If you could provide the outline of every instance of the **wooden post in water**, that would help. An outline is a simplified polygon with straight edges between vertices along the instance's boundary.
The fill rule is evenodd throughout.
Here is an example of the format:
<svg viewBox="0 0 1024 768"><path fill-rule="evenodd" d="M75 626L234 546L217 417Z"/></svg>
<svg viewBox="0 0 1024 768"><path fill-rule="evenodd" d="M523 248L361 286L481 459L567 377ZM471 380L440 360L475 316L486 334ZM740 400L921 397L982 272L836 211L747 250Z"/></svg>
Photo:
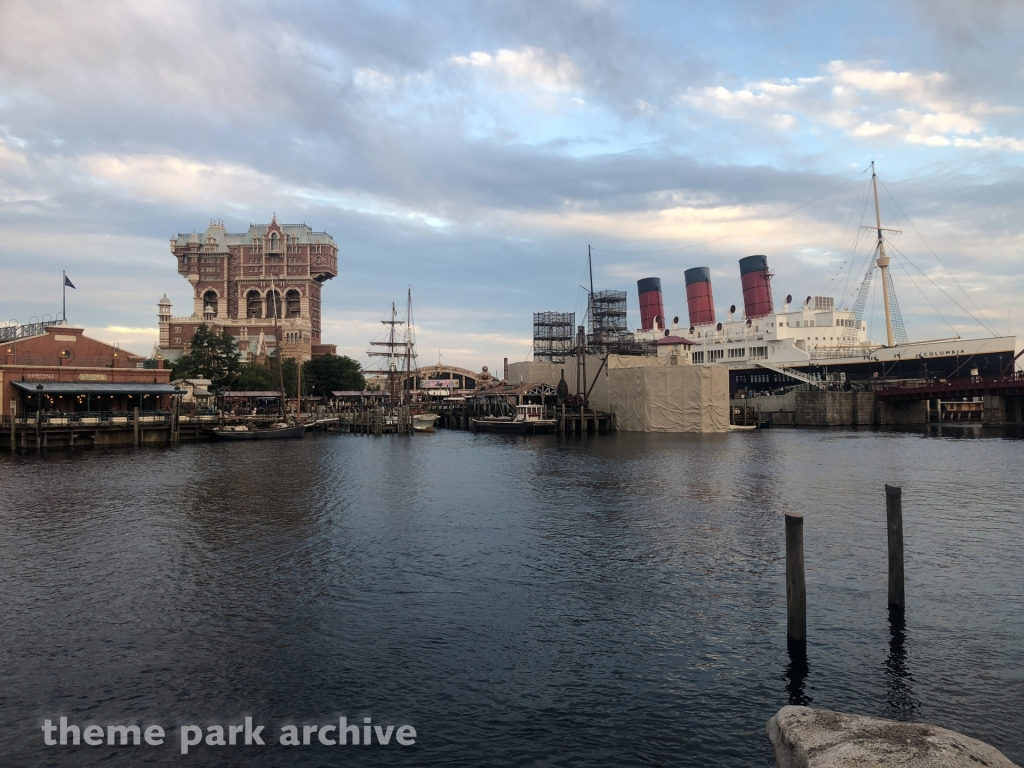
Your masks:
<svg viewBox="0 0 1024 768"><path fill-rule="evenodd" d="M886 500L888 551L888 603L890 608L905 609L904 577L904 555L902 513L902 491L901 487L885 484Z"/></svg>
<svg viewBox="0 0 1024 768"><path fill-rule="evenodd" d="M803 515L786 512L785 519L786 543L786 583L787 605L787 637L789 641L806 642L806 592L804 566L803 527Z"/></svg>
<svg viewBox="0 0 1024 768"><path fill-rule="evenodd" d="M133 414L134 445L134 446L138 447L140 443L139 426L139 408L135 406Z"/></svg>
<svg viewBox="0 0 1024 768"><path fill-rule="evenodd" d="M17 404L17 400L10 400L10 417L11 421L10 432L10 452L13 456L16 452L16 426Z"/></svg>

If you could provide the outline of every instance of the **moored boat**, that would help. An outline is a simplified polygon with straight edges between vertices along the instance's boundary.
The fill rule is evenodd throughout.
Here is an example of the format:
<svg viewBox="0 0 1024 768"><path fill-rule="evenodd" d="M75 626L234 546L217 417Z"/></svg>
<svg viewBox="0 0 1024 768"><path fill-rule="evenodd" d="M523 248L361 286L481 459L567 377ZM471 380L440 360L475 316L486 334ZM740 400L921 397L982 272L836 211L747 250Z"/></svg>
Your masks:
<svg viewBox="0 0 1024 768"><path fill-rule="evenodd" d="M517 405L515 416L498 416L474 418L470 420L473 431L512 434L550 434L556 431L558 423L556 419L545 418L544 407L540 405Z"/></svg>
<svg viewBox="0 0 1024 768"><path fill-rule="evenodd" d="M437 414L423 413L421 414L415 414L412 416L413 426L413 431L418 432L435 432L435 423L438 418Z"/></svg>
<svg viewBox="0 0 1024 768"><path fill-rule="evenodd" d="M209 430L219 439L224 440L278 439L303 438L306 428L304 424L292 424L278 423L267 428L229 427Z"/></svg>

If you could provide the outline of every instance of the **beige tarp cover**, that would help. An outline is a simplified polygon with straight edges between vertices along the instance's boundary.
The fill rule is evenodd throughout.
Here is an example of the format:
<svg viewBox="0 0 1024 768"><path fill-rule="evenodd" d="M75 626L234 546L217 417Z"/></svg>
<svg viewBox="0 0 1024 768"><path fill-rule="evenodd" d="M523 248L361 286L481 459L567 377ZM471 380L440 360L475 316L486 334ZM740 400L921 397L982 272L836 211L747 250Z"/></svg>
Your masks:
<svg viewBox="0 0 1024 768"><path fill-rule="evenodd" d="M587 383L593 385L590 401L595 409L615 412L617 428L624 431L659 432L726 432L729 428L728 410L729 406L728 371L724 366L672 365L669 358L612 355L602 371L600 358L592 357L587 358ZM576 393L576 362L570 359L565 365L533 362L514 363L509 366L509 382L546 383L556 387L563 369L570 392Z"/></svg>

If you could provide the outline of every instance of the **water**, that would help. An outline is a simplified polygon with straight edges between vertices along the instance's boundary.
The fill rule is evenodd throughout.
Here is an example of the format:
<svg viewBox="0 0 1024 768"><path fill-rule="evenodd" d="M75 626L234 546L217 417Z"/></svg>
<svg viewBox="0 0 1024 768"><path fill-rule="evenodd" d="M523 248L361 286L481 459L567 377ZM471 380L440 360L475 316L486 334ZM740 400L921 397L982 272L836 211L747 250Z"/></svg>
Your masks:
<svg viewBox="0 0 1024 768"><path fill-rule="evenodd" d="M1020 506L1024 441L933 437L910 433L777 430L719 436L625 434L583 441L446 433L405 437L316 436L303 441L181 445L175 448L30 456L0 459L0 752L3 765L414 765L418 766L771 765L764 722L790 701L858 713L932 722L988 741L1019 762L1024 761L1024 573ZM415 746L279 746L199 746L180 756L178 725L239 724L249 714L274 743L282 726L348 722L415 726ZM784 534L781 513L791 509L805 513L809 640L806 660L789 657L785 639ZM164 746L43 746L42 721L64 715L77 724L161 724L168 732ZM908 603L904 626L886 610L885 481L903 485Z"/></svg>

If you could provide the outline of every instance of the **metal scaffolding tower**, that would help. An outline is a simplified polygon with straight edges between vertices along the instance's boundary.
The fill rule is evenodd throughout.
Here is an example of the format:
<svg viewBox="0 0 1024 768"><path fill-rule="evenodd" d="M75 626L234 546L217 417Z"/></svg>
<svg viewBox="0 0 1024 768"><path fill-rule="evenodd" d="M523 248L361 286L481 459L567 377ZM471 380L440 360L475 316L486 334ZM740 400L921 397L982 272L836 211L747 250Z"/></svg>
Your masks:
<svg viewBox="0 0 1024 768"><path fill-rule="evenodd" d="M575 320L575 313L543 312L536 312L534 316L534 330L533 353L534 360L559 363L564 362L567 355L572 355L574 348Z"/></svg>
<svg viewBox="0 0 1024 768"><path fill-rule="evenodd" d="M604 349L632 339L626 325L627 305L627 293L623 291L606 290L593 293L591 299L591 326L587 345L592 349Z"/></svg>

